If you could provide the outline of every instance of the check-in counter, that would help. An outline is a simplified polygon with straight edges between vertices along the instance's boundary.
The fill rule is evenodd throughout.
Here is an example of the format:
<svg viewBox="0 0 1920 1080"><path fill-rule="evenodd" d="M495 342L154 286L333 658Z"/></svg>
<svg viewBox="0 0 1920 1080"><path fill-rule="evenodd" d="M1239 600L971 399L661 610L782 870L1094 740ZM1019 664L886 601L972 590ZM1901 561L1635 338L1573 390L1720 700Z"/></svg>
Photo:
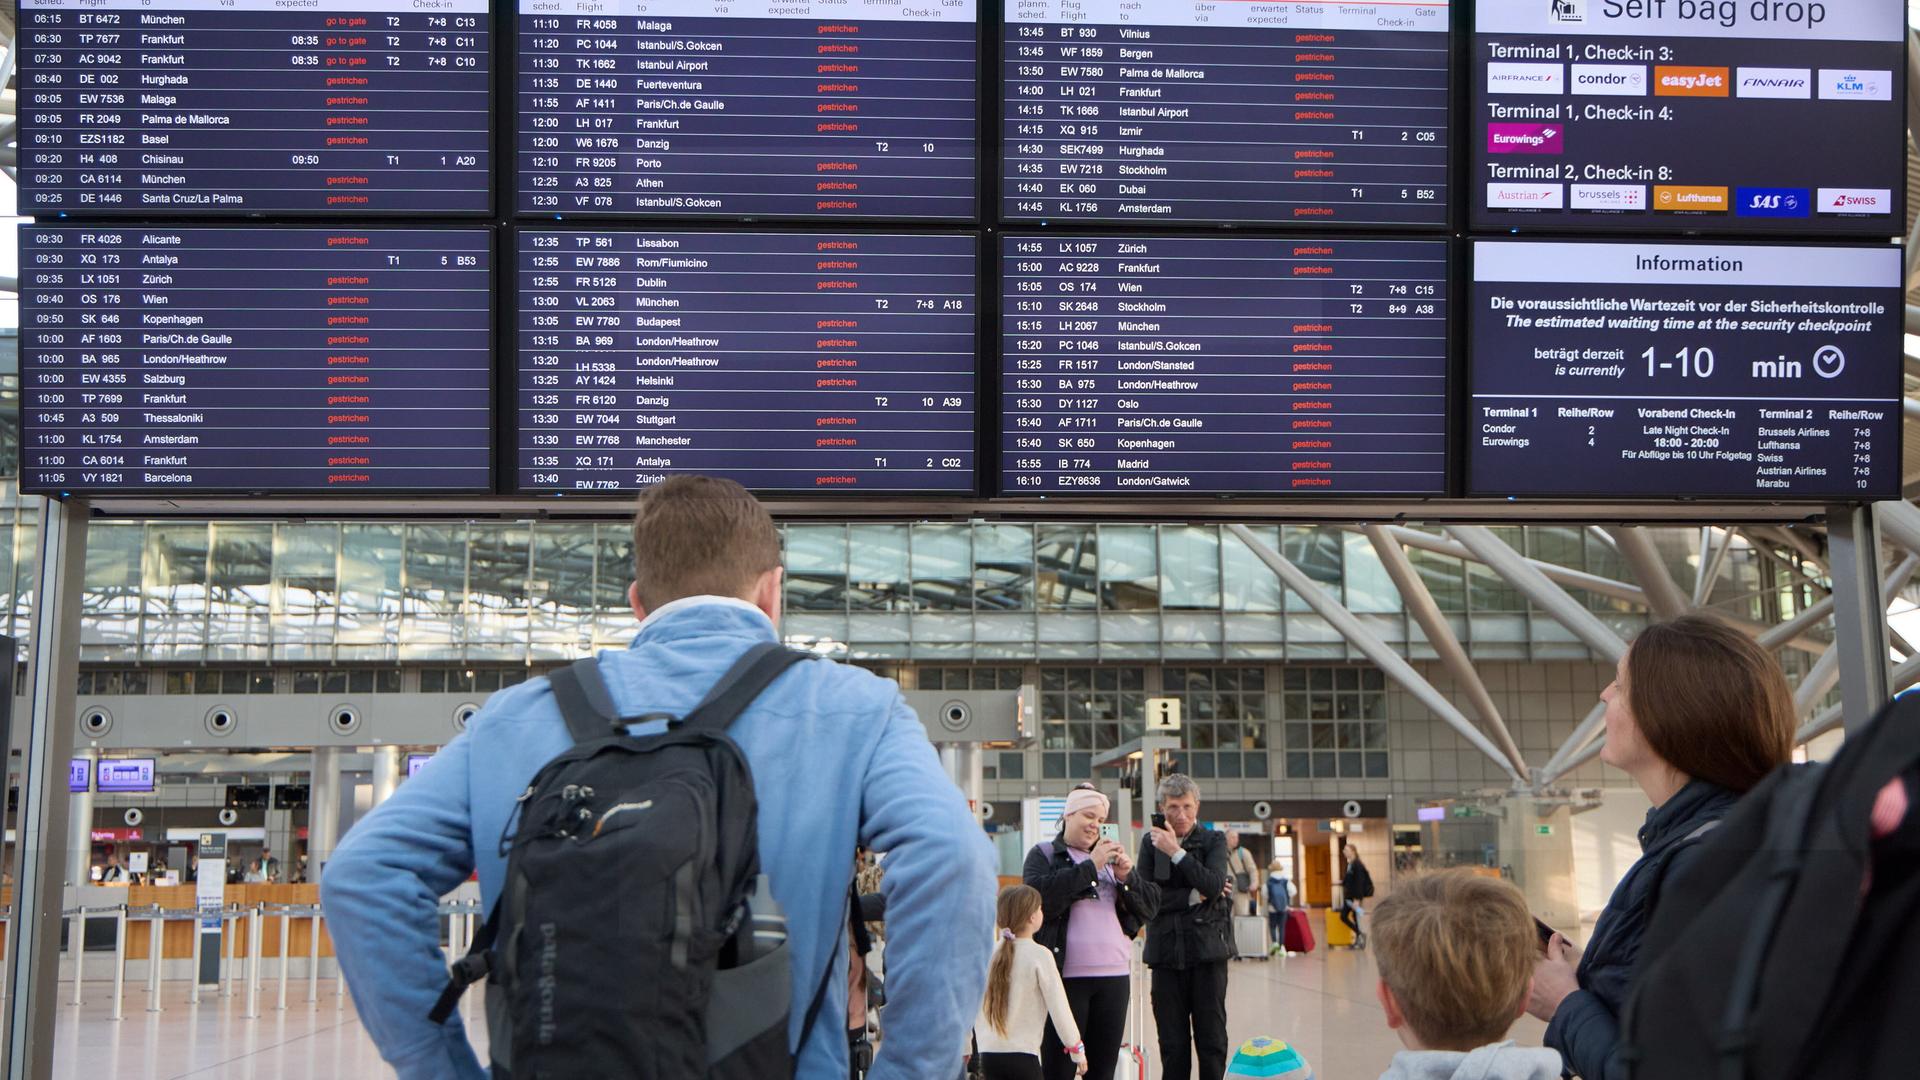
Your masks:
<svg viewBox="0 0 1920 1080"><path fill-rule="evenodd" d="M176 886L85 886L67 889L66 908L100 908L128 904L131 917L156 904L172 912L194 908L196 904L196 886L191 884ZM304 907L319 905L319 885L309 884L228 884L223 891L226 906L252 907L257 904ZM191 959L195 924L186 918L169 918L162 930L162 959ZM310 935L316 931L313 919L295 916L289 927L288 955L299 959L310 955ZM128 927L127 958L143 960L149 956L150 931L144 923L135 922ZM90 922L87 940L90 947L98 947L101 940L111 949L113 919L97 913ZM237 957L249 955L245 920L225 921L222 933L234 935L231 954ZM262 936L262 957L280 956L280 938L275 917L268 914ZM326 958L334 955L323 919L319 928L319 955ZM230 944L223 939L223 954Z"/></svg>

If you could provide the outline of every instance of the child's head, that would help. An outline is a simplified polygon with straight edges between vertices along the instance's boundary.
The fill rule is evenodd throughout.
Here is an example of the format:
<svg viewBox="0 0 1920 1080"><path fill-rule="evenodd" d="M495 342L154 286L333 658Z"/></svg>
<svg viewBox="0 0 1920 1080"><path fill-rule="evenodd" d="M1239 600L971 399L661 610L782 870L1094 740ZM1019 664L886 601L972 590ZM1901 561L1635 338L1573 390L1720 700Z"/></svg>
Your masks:
<svg viewBox="0 0 1920 1080"><path fill-rule="evenodd" d="M1522 893L1510 883L1461 869L1417 876L1401 884L1374 909L1370 935L1380 976L1379 993L1390 1025L1410 1048L1465 1051L1502 1041L1527 1004L1538 954L1536 928Z"/></svg>
<svg viewBox="0 0 1920 1080"><path fill-rule="evenodd" d="M1022 883L1003 888L998 897L996 921L999 941L992 959L983 1010L988 1021L998 1033L1005 1036L1016 938L1031 936L1043 923L1042 897L1036 890Z"/></svg>
<svg viewBox="0 0 1920 1080"><path fill-rule="evenodd" d="M1010 931L1017 936L1026 936L1037 930L1041 924L1042 916L1041 896L1035 889L1023 884L1016 884L1003 888L998 897L996 924L997 929Z"/></svg>

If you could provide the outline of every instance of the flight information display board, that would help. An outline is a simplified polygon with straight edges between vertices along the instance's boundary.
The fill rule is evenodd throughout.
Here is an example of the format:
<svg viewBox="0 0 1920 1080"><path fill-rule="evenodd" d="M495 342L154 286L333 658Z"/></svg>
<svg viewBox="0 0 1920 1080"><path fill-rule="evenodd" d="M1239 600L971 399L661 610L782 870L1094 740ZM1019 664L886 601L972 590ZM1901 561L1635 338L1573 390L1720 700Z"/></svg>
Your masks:
<svg viewBox="0 0 1920 1080"><path fill-rule="evenodd" d="M1474 147L1468 211L1474 227L1550 230L1568 228L1890 236L1903 232L1905 9L1898 0L1484 0L1476 6L1470 137Z"/></svg>
<svg viewBox="0 0 1920 1080"><path fill-rule="evenodd" d="M20 0L20 208L23 213L128 216L491 212L491 16L487 0L345 0L327 4L286 0Z"/></svg>
<svg viewBox="0 0 1920 1080"><path fill-rule="evenodd" d="M1141 492L1443 495L1447 489L1447 242L1213 238L1016 236L1003 238L1002 351L1002 489L1004 494Z"/></svg>
<svg viewBox="0 0 1920 1080"><path fill-rule="evenodd" d="M518 486L525 492L561 493L637 489L679 472L726 476L759 491L973 492L975 451L976 241L968 235L939 234L563 231L518 232Z"/></svg>
<svg viewBox="0 0 1920 1080"><path fill-rule="evenodd" d="M44 494L489 491L491 484L491 235L484 230L392 230L45 226L21 225L21 490Z"/></svg>
<svg viewBox="0 0 1920 1080"><path fill-rule="evenodd" d="M1481 241L1474 244L1467 494L1474 496L1575 496L1865 500L1897 497L1901 486L1903 268L1898 247Z"/></svg>
<svg viewBox="0 0 1920 1080"><path fill-rule="evenodd" d="M812 0L518 0L518 211L526 214L703 217L800 217L970 220L978 212L978 33L975 0Z"/></svg>
<svg viewBox="0 0 1920 1080"><path fill-rule="evenodd" d="M1008 0L1002 37L1002 216L1009 220L1375 224L1441 226L1448 222L1449 7L1448 3L1259 3L1182 0Z"/></svg>

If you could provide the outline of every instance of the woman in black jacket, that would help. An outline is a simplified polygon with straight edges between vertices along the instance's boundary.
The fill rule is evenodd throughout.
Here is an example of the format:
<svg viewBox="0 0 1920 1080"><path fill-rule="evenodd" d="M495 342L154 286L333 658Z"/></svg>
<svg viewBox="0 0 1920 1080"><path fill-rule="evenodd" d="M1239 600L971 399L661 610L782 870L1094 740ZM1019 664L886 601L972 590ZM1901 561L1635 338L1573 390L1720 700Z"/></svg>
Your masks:
<svg viewBox="0 0 1920 1080"><path fill-rule="evenodd" d="M1617 666L1615 681L1604 690L1606 735L1601 760L1632 775L1653 805L1639 834L1643 854L1617 886L1582 954L1557 934L1537 967L1528 1012L1549 1023L1544 1043L1560 1051L1569 1070L1587 1080L1624 1080L1626 1069L1617 1025L1632 983L1642 935L1649 924L1663 883L1684 872L1699 842L1763 777L1790 760L1796 726L1793 695L1775 658L1740 631L1707 616L1688 616L1645 629Z"/></svg>
<svg viewBox="0 0 1920 1080"><path fill-rule="evenodd" d="M1132 940L1157 911L1160 890L1145 875L1137 872L1123 845L1101 837L1109 807L1108 798L1088 783L1070 792L1057 839L1034 846L1025 860L1023 880L1041 893L1044 924L1033 940L1051 950L1060 969L1073 1015L1083 1037L1089 1077L1113 1077L1130 1000ZM1041 1056L1045 1080L1072 1080L1076 1066L1049 1024Z"/></svg>

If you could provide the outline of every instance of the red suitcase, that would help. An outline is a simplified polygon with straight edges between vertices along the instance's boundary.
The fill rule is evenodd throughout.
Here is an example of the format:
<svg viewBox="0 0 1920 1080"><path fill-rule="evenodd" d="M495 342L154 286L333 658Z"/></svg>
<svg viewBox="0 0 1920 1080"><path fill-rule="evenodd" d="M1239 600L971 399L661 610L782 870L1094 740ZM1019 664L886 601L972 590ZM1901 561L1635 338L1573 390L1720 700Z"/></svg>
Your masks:
<svg viewBox="0 0 1920 1080"><path fill-rule="evenodd" d="M1315 948L1315 939L1306 911L1297 908L1288 910L1283 935L1284 948L1289 952L1309 953Z"/></svg>

